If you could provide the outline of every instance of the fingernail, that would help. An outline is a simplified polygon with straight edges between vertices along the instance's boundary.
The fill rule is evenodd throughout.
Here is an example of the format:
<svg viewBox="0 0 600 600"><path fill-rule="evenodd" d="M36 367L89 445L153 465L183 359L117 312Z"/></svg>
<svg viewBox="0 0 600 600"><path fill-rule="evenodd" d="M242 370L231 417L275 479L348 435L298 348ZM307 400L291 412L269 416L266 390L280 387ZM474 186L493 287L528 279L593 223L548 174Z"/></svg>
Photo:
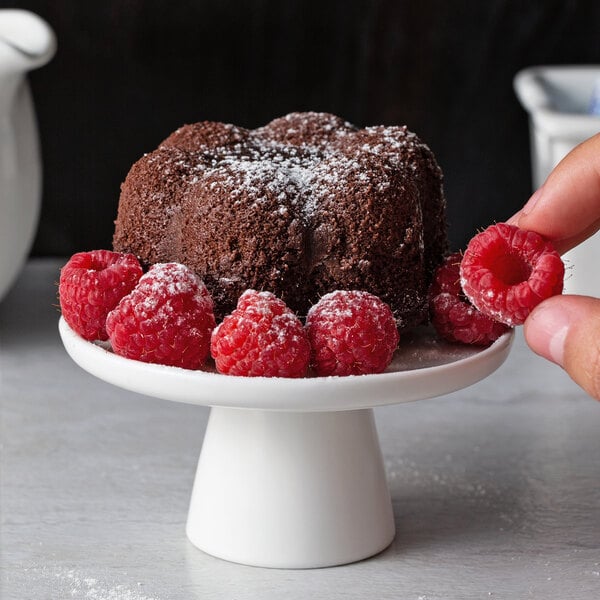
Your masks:
<svg viewBox="0 0 600 600"><path fill-rule="evenodd" d="M522 211L519 211L509 218L506 222L508 224L517 226L520 218L522 214Z"/></svg>
<svg viewBox="0 0 600 600"><path fill-rule="evenodd" d="M530 214L538 203L542 195L545 186L541 186L541 187L537 189L520 211L522 215L526 215Z"/></svg>
<svg viewBox="0 0 600 600"><path fill-rule="evenodd" d="M554 332L550 338L548 350L550 360L563 367L564 357L564 349L566 337L569 329L568 325L564 325Z"/></svg>
<svg viewBox="0 0 600 600"><path fill-rule="evenodd" d="M531 213L538 202L542 194L543 186L535 191L524 206L516 213L505 222L512 225L518 226L521 218Z"/></svg>
<svg viewBox="0 0 600 600"><path fill-rule="evenodd" d="M565 310L558 304L551 304L546 306L542 304L532 313L526 323L525 334L530 347L538 354L563 367L565 342L571 323L571 316L569 311Z"/></svg>

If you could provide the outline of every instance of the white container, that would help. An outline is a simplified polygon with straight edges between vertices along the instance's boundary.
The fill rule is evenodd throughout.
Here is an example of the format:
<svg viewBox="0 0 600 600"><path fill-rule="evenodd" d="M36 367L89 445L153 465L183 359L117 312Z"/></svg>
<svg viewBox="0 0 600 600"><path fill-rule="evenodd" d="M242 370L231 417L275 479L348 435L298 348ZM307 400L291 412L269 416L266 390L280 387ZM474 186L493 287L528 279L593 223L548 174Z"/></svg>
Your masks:
<svg viewBox="0 0 600 600"><path fill-rule="evenodd" d="M28 11L7 9L0 11L0 300L10 288L28 255L37 228L41 199L41 163L37 128L32 100L26 77L27 72L48 62L54 53L56 45L53 31L40 17Z"/></svg>
<svg viewBox="0 0 600 600"><path fill-rule="evenodd" d="M525 69L516 75L514 85L517 96L529 115L531 147L533 189L540 187L554 167L577 145L600 131L600 114L595 114L595 108L598 104L598 91L600 83L600 65L584 66L541 66ZM600 232L564 255L564 259L568 270L565 285L565 292L600 297L600 272L597 267L597 262L600 257Z"/></svg>

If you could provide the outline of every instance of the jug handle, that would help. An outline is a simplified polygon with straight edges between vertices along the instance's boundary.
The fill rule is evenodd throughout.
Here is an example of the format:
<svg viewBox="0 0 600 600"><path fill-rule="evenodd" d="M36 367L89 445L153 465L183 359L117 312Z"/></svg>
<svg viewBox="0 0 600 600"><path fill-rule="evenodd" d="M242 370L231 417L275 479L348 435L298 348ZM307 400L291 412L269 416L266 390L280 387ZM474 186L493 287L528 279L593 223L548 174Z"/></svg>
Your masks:
<svg viewBox="0 0 600 600"><path fill-rule="evenodd" d="M52 57L56 50L56 38L54 32L47 22L33 12L20 9L2 9L0 13L0 43L4 42L19 54L22 60L19 61L26 71L45 65Z"/></svg>

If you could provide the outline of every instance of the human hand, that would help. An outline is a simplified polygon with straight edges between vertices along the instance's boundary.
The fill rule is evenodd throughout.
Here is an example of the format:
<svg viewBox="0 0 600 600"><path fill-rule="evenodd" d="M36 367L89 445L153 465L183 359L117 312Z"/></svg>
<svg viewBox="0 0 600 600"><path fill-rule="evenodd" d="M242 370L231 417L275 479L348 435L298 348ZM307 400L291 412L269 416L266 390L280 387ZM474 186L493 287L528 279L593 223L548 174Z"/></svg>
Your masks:
<svg viewBox="0 0 600 600"><path fill-rule="evenodd" d="M552 241L561 254L572 248L592 235L600 229L600 133L577 147L563 159L552 172L544 184L508 222L523 229L535 231ZM551 297L538 305L531 313L524 324L525 339L534 352L562 366L572 378L576 382L593 397L600 400L600 299L584 296L560 295Z"/></svg>

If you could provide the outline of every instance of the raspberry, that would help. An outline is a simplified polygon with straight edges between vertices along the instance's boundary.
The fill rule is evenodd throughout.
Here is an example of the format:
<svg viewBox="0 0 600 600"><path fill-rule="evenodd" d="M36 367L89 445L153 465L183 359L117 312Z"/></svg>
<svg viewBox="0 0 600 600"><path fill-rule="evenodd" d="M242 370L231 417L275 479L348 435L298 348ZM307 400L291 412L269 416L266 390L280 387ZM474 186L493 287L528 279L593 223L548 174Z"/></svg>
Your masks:
<svg viewBox="0 0 600 600"><path fill-rule="evenodd" d="M537 233L523 230L511 225L501 223L489 227L471 240L464 254L460 269L461 284L464 292L469 299L480 311L494 319L510 326L522 324L535 306L548 297L562 293L564 274L564 264L552 244Z"/></svg>
<svg viewBox="0 0 600 600"><path fill-rule="evenodd" d="M154 264L141 278L134 290L120 301L116 308L109 313L106 325L113 351L117 354L131 359L189 369L198 369L209 355L210 336L215 325L212 300L202 280L186 266L176 263Z"/></svg>
<svg viewBox="0 0 600 600"><path fill-rule="evenodd" d="M322 297L319 302L310 309L307 318L306 325L313 355L312 360L317 375L355 375L380 373L389 365L399 341L399 336L394 318L388 305L376 296L364 291L335 291Z"/></svg>
<svg viewBox="0 0 600 600"><path fill-rule="evenodd" d="M482 313L473 306L463 293L460 284L459 268L462 257L460 253L454 253L447 257L442 265L436 270L430 290L430 299L429 303L432 321L434 327L439 336L448 341L477 345L488 345L509 329L507 326L492 319Z"/></svg>
<svg viewBox="0 0 600 600"><path fill-rule="evenodd" d="M81 252L73 255L61 270L59 282L59 298L62 315L69 326L86 340L108 340L105 324L108 313L117 305L120 300L134 288L143 273L138 259L130 254L124 254L103 250L95 250L88 252Z"/></svg>
<svg viewBox="0 0 600 600"><path fill-rule="evenodd" d="M440 294L444 293L448 293L454 296L458 296L462 295L462 289L460 285L460 279L459 268L462 257L461 252L456 252L446 257L443 262L436 270L429 291L429 298L431 299ZM463 296L463 301L467 298Z"/></svg>
<svg viewBox="0 0 600 600"><path fill-rule="evenodd" d="M213 332L211 344L211 352L219 372L225 374L251 377L256 376L299 378L306 374L310 357L310 348L306 333L299 319L282 301L269 292L258 292L254 290L246 290L238 300L237 307Z"/></svg>

